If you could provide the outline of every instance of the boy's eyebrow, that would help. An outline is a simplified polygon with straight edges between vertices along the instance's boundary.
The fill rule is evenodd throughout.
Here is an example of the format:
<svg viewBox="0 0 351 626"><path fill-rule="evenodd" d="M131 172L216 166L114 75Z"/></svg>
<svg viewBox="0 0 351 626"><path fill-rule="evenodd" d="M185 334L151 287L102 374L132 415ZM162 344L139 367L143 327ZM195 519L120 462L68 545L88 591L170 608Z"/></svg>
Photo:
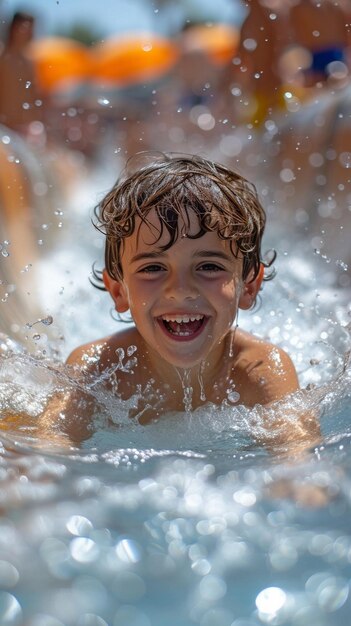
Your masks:
<svg viewBox="0 0 351 626"><path fill-rule="evenodd" d="M210 250L201 250L199 251L194 253L194 256L197 257L205 258L216 257L225 260L231 260L232 257L228 254L223 251L217 251L219 250L214 251Z"/></svg>
<svg viewBox="0 0 351 626"><path fill-rule="evenodd" d="M151 251L149 252L145 252L139 253L133 256L130 261L131 263L134 262L142 260L157 258L161 256L165 256L165 252L161 251Z"/></svg>
<svg viewBox="0 0 351 626"><path fill-rule="evenodd" d="M231 260L231 256L227 254L223 251L213 250L199 250L194 253L194 257L208 258L212 258L214 257L219 258L225 260ZM166 256L166 251L160 251L141 252L133 256L130 261L132 263L137 261L144 260L152 259L161 257Z"/></svg>

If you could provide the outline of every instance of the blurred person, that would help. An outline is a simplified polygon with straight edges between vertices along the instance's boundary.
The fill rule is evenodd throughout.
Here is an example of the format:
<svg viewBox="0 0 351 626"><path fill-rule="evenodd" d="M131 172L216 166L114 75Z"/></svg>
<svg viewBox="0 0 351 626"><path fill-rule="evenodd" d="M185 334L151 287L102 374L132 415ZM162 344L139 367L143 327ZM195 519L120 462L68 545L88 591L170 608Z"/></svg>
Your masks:
<svg viewBox="0 0 351 626"><path fill-rule="evenodd" d="M349 20L351 16L351 2L348 10L346 3L338 4L330 0L299 0L290 10L290 19L293 36L294 44L301 47L305 53L305 63L300 72L303 87L309 87L330 82L334 83L339 80L347 78L348 70L348 49L350 45Z"/></svg>
<svg viewBox="0 0 351 626"><path fill-rule="evenodd" d="M37 125L33 127L32 123L42 119L41 101L39 97L33 64L26 55L27 48L33 37L35 20L32 15L16 11L9 26L7 37L0 59L0 123L17 132L27 137L39 129L43 130L43 126Z"/></svg>
<svg viewBox="0 0 351 626"><path fill-rule="evenodd" d="M249 121L259 126L274 110L283 108L284 104L283 92L284 78L281 74L280 59L283 52L291 41L291 31L289 23L289 11L292 0L245 0L245 4L248 11L241 28L237 55L228 69L225 89L231 101L230 106L233 107L233 97L236 98L235 109L240 121Z"/></svg>
<svg viewBox="0 0 351 626"><path fill-rule="evenodd" d="M157 91L158 107L160 114L154 122L162 127L157 135L157 148L164 150L168 149L170 144L173 151L201 152L218 142L218 127L219 109L221 93L221 80L223 69L223 65L214 62L208 50L193 35L199 25L190 23L185 25L178 35L177 42L179 50L179 57L176 63Z"/></svg>

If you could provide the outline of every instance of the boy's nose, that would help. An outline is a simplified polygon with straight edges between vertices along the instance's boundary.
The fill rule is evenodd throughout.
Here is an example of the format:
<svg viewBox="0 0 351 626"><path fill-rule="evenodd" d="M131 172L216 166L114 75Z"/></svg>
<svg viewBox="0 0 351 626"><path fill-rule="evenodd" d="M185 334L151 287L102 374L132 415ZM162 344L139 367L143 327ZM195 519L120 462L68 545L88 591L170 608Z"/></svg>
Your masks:
<svg viewBox="0 0 351 626"><path fill-rule="evenodd" d="M180 274L170 276L165 288L165 295L170 299L181 301L187 299L194 299L198 297L198 290L193 280L190 277Z"/></svg>

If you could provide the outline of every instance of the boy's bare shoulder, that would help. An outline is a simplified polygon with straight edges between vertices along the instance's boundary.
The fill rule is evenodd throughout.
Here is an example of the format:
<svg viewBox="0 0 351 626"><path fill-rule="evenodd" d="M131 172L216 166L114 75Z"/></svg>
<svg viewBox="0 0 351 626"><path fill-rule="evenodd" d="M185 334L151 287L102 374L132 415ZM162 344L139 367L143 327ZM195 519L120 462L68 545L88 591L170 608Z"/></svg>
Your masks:
<svg viewBox="0 0 351 626"><path fill-rule="evenodd" d="M74 349L67 358L66 363L70 365L76 365L88 370L98 362L100 370L112 366L118 359L118 349L126 350L131 346L135 346L138 350L139 344L138 334L134 326L120 331L98 340L81 345Z"/></svg>
<svg viewBox="0 0 351 626"><path fill-rule="evenodd" d="M239 374L245 386L250 390L251 404L268 404L298 390L299 386L297 374L292 361L288 354L281 348L271 343L256 337L244 331L239 330L236 337L237 356L235 360L234 367L235 371Z"/></svg>

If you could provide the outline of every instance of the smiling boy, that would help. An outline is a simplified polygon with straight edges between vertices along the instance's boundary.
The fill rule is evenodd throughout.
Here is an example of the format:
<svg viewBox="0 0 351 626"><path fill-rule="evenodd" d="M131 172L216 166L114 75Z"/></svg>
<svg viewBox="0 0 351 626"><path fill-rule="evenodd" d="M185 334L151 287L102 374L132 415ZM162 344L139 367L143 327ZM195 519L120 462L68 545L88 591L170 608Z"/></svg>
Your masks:
<svg viewBox="0 0 351 626"><path fill-rule="evenodd" d="M254 304L268 265L261 261L261 244L265 223L265 214L253 185L225 167L196 156L157 155L135 157L138 167L131 172L127 171L97 207L97 226L106 236L105 269L94 276L109 291L118 314L130 311L134 325L112 335L79 347L72 352L67 361L77 371L105 375L105 385L123 400L128 400L139 390L138 401L130 413L144 423L172 411L191 410L207 403L219 405L225 402L244 406L268 405L298 390L299 386L295 369L288 355L281 349L236 328L238 309L250 309ZM284 437L312 437L318 430L314 417L301 417L287 427ZM69 432L77 439L85 437L68 417L74 414L72 406L64 411ZM130 367L123 365L123 356L134 353Z"/></svg>

